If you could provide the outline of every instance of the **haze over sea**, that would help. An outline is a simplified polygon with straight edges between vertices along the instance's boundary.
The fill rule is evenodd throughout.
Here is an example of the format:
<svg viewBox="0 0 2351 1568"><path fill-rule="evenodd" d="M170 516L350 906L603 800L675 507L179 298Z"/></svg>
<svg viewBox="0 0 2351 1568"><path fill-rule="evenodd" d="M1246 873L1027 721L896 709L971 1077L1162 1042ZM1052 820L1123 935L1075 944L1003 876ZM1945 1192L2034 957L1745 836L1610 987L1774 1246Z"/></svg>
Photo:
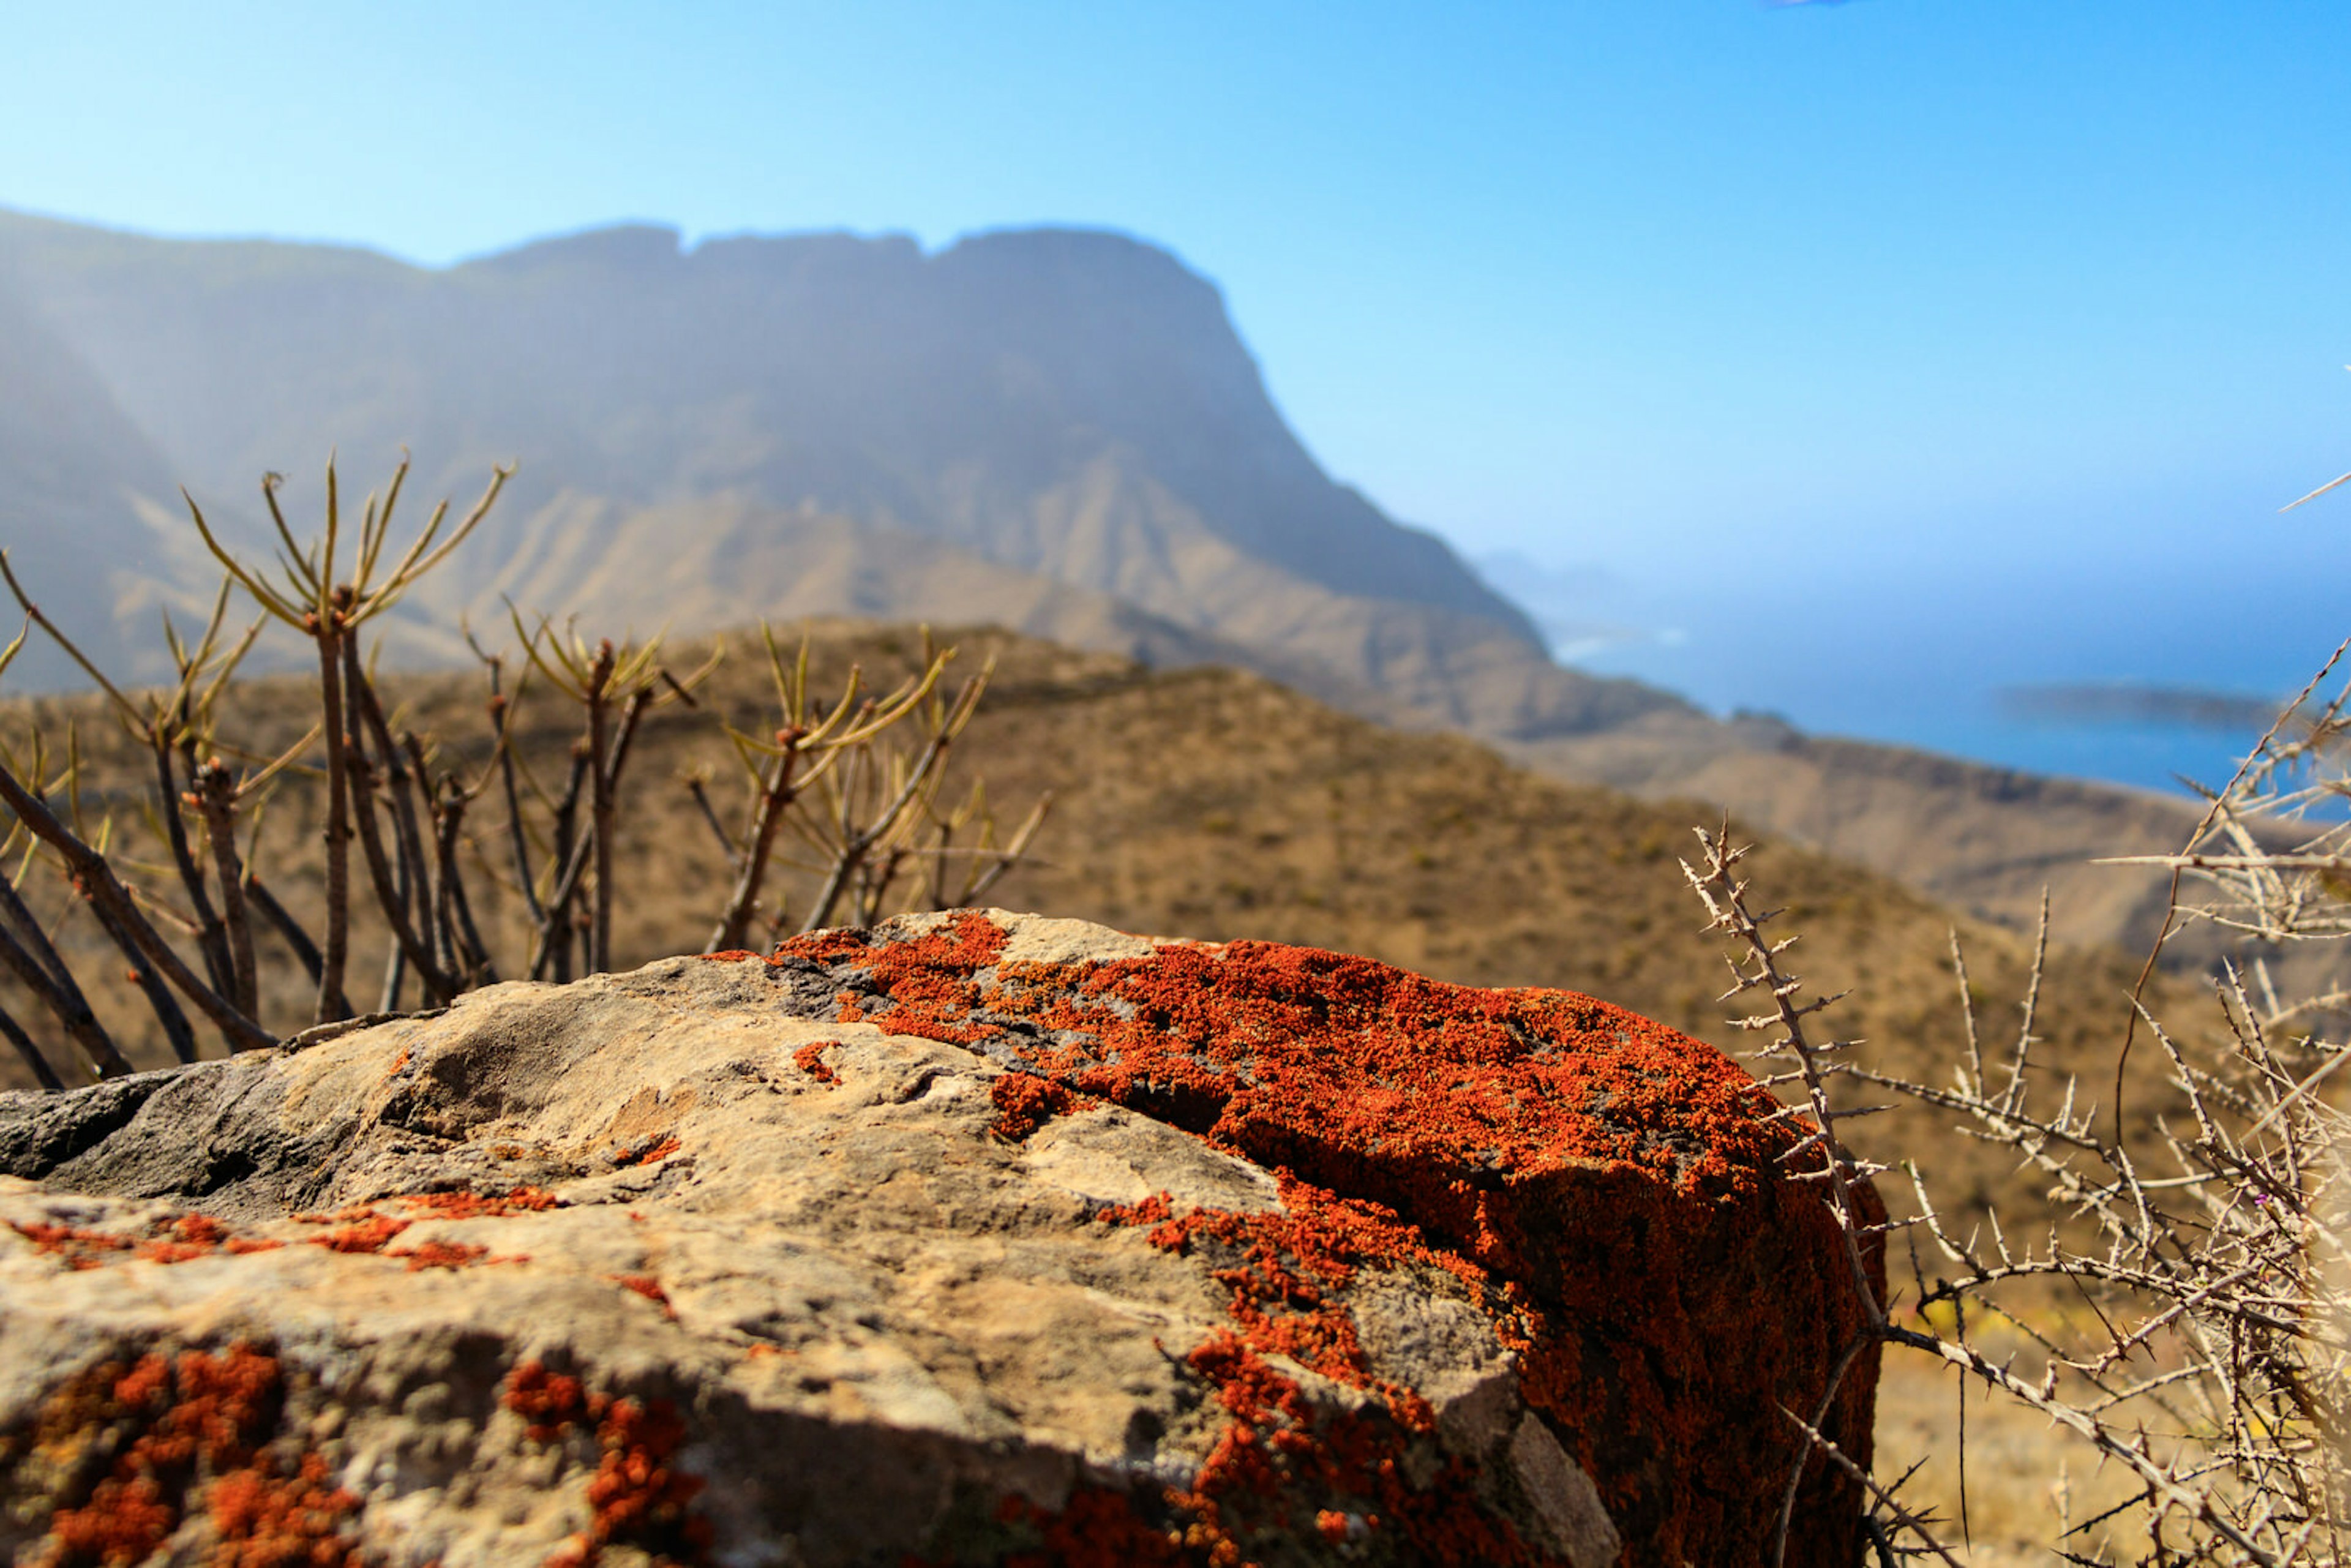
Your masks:
<svg viewBox="0 0 2351 1568"><path fill-rule="evenodd" d="M1692 578L1637 582L1604 572L1551 570L1522 554L1481 557L1480 571L1534 613L1562 661L1596 672L1631 675L1677 690L1724 716L1740 710L1774 713L1812 732L1886 740L2032 771L2177 792L2183 779L2216 787L2335 647L2337 624L2351 632L2334 576L2248 569L2245 575L2163 575L2119 563L2105 573L2086 565L2043 578L1905 573L1893 562L1759 590Z"/></svg>
<svg viewBox="0 0 2351 1568"><path fill-rule="evenodd" d="M2161 787L2174 771L2216 779L2252 732L2146 723L2150 688L2261 701L2289 694L2351 627L2338 591L2351 487L2283 517L2277 507L2351 465L2351 320L2339 275L2351 227L2351 104L2335 78L2351 47L2351 8L2158 0L1867 0L1849 5L1573 0L1547 7L956 5L392 5L348 15L270 5L116 7L102 28L68 6L12 16L10 90L0 98L0 205L155 232L339 239L435 263L624 216L677 221L691 235L837 227L912 233L932 246L973 230L1045 222L1113 227L1163 242L1220 285L1283 410L1325 465L1402 518L1442 533L1547 621L1575 662L1826 731L1896 740L2018 766ZM2105 723L2078 688L2125 689Z"/></svg>

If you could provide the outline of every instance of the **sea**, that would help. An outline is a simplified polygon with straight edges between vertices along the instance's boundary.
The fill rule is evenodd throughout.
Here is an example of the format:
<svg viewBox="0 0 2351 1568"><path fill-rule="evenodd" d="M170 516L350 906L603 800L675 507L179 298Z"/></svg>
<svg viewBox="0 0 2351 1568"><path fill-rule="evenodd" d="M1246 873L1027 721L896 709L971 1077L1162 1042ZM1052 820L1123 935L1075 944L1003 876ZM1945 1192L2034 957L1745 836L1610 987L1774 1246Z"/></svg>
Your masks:
<svg viewBox="0 0 2351 1568"><path fill-rule="evenodd" d="M2337 598L2332 574L2307 571L2251 583L2199 571L2055 575L2030 580L1755 580L1738 575L1647 586L1604 573L1552 571L1514 556L1481 558L1480 571L1530 612L1562 664L1594 674L1630 676L1677 693L1720 716L1744 711L1774 715L1809 733L1896 744L2004 768L2181 796L2225 785L2267 728L2351 633L2351 602ZM2339 694L2351 662L2347 655L2321 686L2322 696Z"/></svg>

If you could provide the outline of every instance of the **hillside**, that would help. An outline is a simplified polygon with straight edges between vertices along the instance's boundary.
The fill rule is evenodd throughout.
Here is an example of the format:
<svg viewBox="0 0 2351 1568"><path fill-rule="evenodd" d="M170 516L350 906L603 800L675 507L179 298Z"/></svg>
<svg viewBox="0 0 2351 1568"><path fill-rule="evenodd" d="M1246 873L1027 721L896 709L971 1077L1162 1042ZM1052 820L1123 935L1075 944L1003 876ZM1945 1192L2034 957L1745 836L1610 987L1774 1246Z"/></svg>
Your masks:
<svg viewBox="0 0 2351 1568"><path fill-rule="evenodd" d="M2186 800L2075 780L2052 779L1895 747L1806 735L1769 718L1719 721L1660 713L1613 730L1502 745L1510 756L1543 772L1597 782L1651 800L1687 798L1721 801L1758 827L1894 875L1935 901L2021 930L2030 927L2046 889L2054 929L2063 941L2145 949L2156 937L2165 913L2166 878L2144 868L2095 865L2095 856L2174 853L2190 834L2199 810ZM2198 931L2168 951L2178 959L2217 953Z"/></svg>
<svg viewBox="0 0 2351 1568"><path fill-rule="evenodd" d="M305 476L339 446L360 483L403 444L420 455L420 491L471 494L496 462L517 462L516 482L476 550L521 578L621 559L621 536L692 539L703 526L689 502L726 498L782 517L818 514L910 530L997 564L1121 600L1152 615L1397 695L1434 721L1541 734L1583 725L1601 690L1612 714L1672 703L1625 682L1598 682L1551 666L1522 612L1490 591L1435 537L1400 526L1322 472L1281 420L1212 287L1164 252L1115 235L1050 230L981 235L929 256L904 238L747 236L683 248L674 230L623 227L548 241L440 271L329 246L159 241L0 214L0 269L88 361L209 507L250 515L255 476L273 468ZM682 624L719 625L768 610L721 578L658 607ZM444 622L498 610L478 580L428 601Z"/></svg>
<svg viewBox="0 0 2351 1568"><path fill-rule="evenodd" d="M98 374L24 302L12 296L0 275L0 544L29 582L39 583L55 611L93 632L93 652L121 666L134 643L149 637L160 584L178 575L184 528L153 527L152 507L172 493L171 464L123 412ZM69 665L54 649L29 650L18 677L49 685L68 678Z"/></svg>
<svg viewBox="0 0 2351 1568"><path fill-rule="evenodd" d="M2177 803L1709 716L1667 693L1552 664L1524 618L1443 546L1325 475L1283 422L1213 287L1165 252L1113 234L1043 231L982 235L927 255L904 237L743 236L684 247L674 230L599 230L434 270L332 246L157 240L0 212L0 532L43 597L100 649L148 648L158 603L191 604L210 584L173 516L183 480L231 533L259 543L255 478L283 468L296 515L314 515L319 457L340 445L350 491L378 483L402 443L419 456L411 497L471 497L496 461L519 460L519 474L458 572L427 585L393 623L393 656L418 664L462 659L457 627L503 620L505 600L647 632L814 612L981 621L1168 667L1238 664L1353 712L1408 729L1466 731L1554 776L1726 804L1757 825L1884 872L1979 915L2020 926L2051 885L2060 934L2080 943L2146 940L2160 880L2084 867L2090 854L2174 849L2190 818ZM64 668L45 651L19 677L57 680Z"/></svg>
<svg viewBox="0 0 2351 1568"><path fill-rule="evenodd" d="M1136 506L1155 485L1232 549L1334 591L1479 614L1531 639L1523 620L1430 536L1399 528L1321 472L1280 420L1213 287L1163 252L1113 235L1046 230L979 235L928 256L904 238L741 237L684 249L674 230L623 227L539 243L438 272L313 246L151 242L11 218L0 253L193 480L219 491L243 490L259 470L331 448L385 454L403 441L429 457L419 477L436 492L472 485L493 459L518 459L517 518L568 486L634 506L723 492L902 523L1107 589L1133 569L1116 559L1074 568L1044 514L1103 459Z"/></svg>
<svg viewBox="0 0 2351 1568"><path fill-rule="evenodd" d="M998 678L955 765L959 778L981 777L1008 817L1050 789L1056 801L1037 856L990 893L992 902L1161 935L1288 941L1359 953L1468 984L1565 986L1633 1008L1737 1052L1754 1043L1724 1026L1720 954L1677 865L1711 807L1654 803L1535 776L1467 738L1387 730L1229 668L1154 671L1130 661L981 630L960 634L962 660L998 655ZM1757 864L1769 897L1804 935L1806 978L1826 990L1852 988L1837 1027L1870 1040L1879 1063L1940 1081L1962 1040L1947 953L1952 915L1882 876L1787 844L1771 844ZM679 782L691 769L708 768L721 812L733 814L745 795L729 750L702 716L667 708L641 732L625 796L614 959L624 967L699 945L723 896L720 853ZM2047 1066L2104 1066L2135 965L2119 952L2061 953L2053 967L2039 1032ZM112 808L129 830L144 771L87 698L47 698L16 709L10 731L34 712L53 734L78 719L92 765L82 793L89 810ZM1978 1143L1949 1135L1940 1116L1907 1113L1863 1123L1875 1148L1950 1172L1955 1191L1990 1191L2006 1167ZM263 873L291 895L315 881L317 822L309 787L296 780L271 807L260 835ZM831 622L812 643L820 685L858 661L878 680L909 666L916 643L909 630ZM414 676L397 691L449 746L479 753L486 736L474 680ZM2010 934L1960 919L1989 1031L2010 1028L2005 998L2022 995L2024 952ZM748 728L771 724L758 660L738 655L721 668L703 700ZM486 861L472 875L484 918L517 939L516 900L496 884L503 813L486 800L473 827ZM275 680L240 693L263 744L289 742L306 721L302 683ZM571 723L550 701L531 699L518 732L543 776L559 773ZM96 933L78 913L64 926L103 983L97 1005L130 1030L141 1019L137 996L91 947ZM363 924L355 949L357 987L371 989L383 939ZM262 954L295 1027L291 964L266 942ZM2191 1030L2196 1002L2168 984L2158 998ZM41 873L31 888L44 910L63 908L64 890ZM9 1009L28 1018L24 998L0 986Z"/></svg>

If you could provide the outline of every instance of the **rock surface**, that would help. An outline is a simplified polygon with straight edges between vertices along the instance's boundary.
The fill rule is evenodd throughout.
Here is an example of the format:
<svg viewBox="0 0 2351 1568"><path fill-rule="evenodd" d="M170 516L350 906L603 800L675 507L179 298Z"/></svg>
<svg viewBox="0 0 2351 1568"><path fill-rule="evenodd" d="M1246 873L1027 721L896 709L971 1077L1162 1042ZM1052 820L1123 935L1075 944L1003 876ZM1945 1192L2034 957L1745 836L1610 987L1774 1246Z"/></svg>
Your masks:
<svg viewBox="0 0 2351 1568"><path fill-rule="evenodd" d="M1816 1193L1774 1170L1795 1131L1758 1120L1764 1092L1711 1048L1580 995L1452 988L1353 957L1261 944L1155 944L1083 925L986 911L803 937L774 955L674 960L563 988L501 985L438 1014L0 1108L0 1548L20 1563L1731 1563L1762 1561L1795 1448L1781 1406L1811 1411L1860 1313ZM1789 1563L1857 1562L1858 1499L1818 1462L1801 1486ZM1825 1426L1865 1459L1876 1370L1866 1356L1846 1375Z"/></svg>

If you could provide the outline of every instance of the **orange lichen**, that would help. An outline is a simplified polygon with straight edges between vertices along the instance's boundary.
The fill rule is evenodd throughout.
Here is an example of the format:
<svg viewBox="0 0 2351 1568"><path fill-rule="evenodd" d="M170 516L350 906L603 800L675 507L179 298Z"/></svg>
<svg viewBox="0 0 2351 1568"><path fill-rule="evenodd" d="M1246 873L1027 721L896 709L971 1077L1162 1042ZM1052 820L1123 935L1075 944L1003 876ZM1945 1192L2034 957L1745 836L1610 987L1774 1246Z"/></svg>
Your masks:
<svg viewBox="0 0 2351 1568"><path fill-rule="evenodd" d="M276 1250L287 1244L280 1240L239 1236L213 1216L194 1213L152 1221L146 1239L42 1222L9 1224L43 1252L61 1257L69 1269L85 1270L131 1258L170 1266L216 1255L244 1256ZM329 1214L297 1215L297 1223L337 1226L326 1235L307 1239L307 1244L350 1255L380 1255L405 1261L409 1270L460 1268L478 1262L522 1262L523 1257L489 1258L486 1247L430 1240L404 1249L389 1245L417 1221L392 1217L363 1204ZM394 1200L431 1210L434 1218L460 1220L552 1207L557 1200L536 1188L525 1187L495 1197L464 1192L413 1195Z"/></svg>
<svg viewBox="0 0 2351 1568"><path fill-rule="evenodd" d="M524 1256L490 1257L486 1248L472 1244L428 1240L404 1249L389 1245L420 1220L390 1216L371 1205L361 1204L328 1214L305 1214L293 1217L297 1223L339 1227L325 1236L308 1239L307 1244L350 1255L378 1255L403 1261L410 1271L430 1269L457 1269L482 1262L517 1263L529 1260ZM545 1210L558 1205L555 1197L528 1185L496 1196L460 1190L402 1195L384 1200L426 1210L430 1218L458 1221ZM273 1242L243 1246L233 1240L227 1245L232 1251L279 1245Z"/></svg>
<svg viewBox="0 0 2351 1568"><path fill-rule="evenodd" d="M832 1067L821 1060L823 1052L836 1045L837 1041L819 1041L803 1046L794 1052L793 1061L801 1071L819 1082L830 1087L839 1083L838 1074Z"/></svg>
<svg viewBox="0 0 2351 1568"><path fill-rule="evenodd" d="M674 1320L676 1314L665 1290L656 1277L647 1274L611 1275L611 1281L659 1305L666 1315Z"/></svg>
<svg viewBox="0 0 2351 1568"><path fill-rule="evenodd" d="M339 1533L341 1520L358 1507L358 1500L347 1490L329 1485L324 1458L313 1452L303 1456L294 1477L279 1478L247 1469L225 1476L206 1490L204 1503L222 1544L213 1556L214 1568L328 1568L338 1563L358 1568L362 1559L354 1546Z"/></svg>
<svg viewBox="0 0 2351 1568"><path fill-rule="evenodd" d="M684 1442L686 1428L673 1405L664 1399L644 1404L630 1397L613 1401L596 1435L603 1452L587 1495L594 1512L593 1536L599 1542L625 1542L643 1547L664 1536L674 1536L686 1549L687 1561L699 1560L709 1545L709 1526L688 1514L690 1505L705 1483L668 1463Z"/></svg>
<svg viewBox="0 0 2351 1568"><path fill-rule="evenodd" d="M112 1260L106 1255L128 1252L137 1244L131 1239L102 1232L42 1221L24 1222L9 1221L10 1228L33 1244L41 1254L60 1257L69 1270L93 1270Z"/></svg>
<svg viewBox="0 0 2351 1568"><path fill-rule="evenodd" d="M485 1194L461 1189L397 1195L375 1201L392 1202L430 1210L439 1218L457 1220L504 1217L512 1213L542 1211L559 1207L561 1200L539 1188L525 1185L499 1194ZM290 1217L298 1224L348 1224L382 1218L372 1203L361 1203L330 1213L300 1214Z"/></svg>
<svg viewBox="0 0 2351 1568"><path fill-rule="evenodd" d="M156 1552L193 1507L208 1512L216 1539L211 1561L222 1568L358 1568L360 1557L341 1523L360 1504L350 1493L328 1485L325 1461L313 1452L287 1466L267 1448L283 1407L282 1374L275 1358L240 1343L220 1352L150 1353L131 1366L108 1363L72 1381L45 1406L38 1438L112 1448L114 1461L78 1503L56 1508L36 1562L45 1568L89 1568L141 1562Z"/></svg>
<svg viewBox="0 0 2351 1568"><path fill-rule="evenodd" d="M396 1201L433 1211L436 1218L456 1220L504 1217L519 1212L539 1212L558 1207L560 1200L536 1186L522 1186L502 1194L487 1195L462 1190L404 1195Z"/></svg>
<svg viewBox="0 0 2351 1568"><path fill-rule="evenodd" d="M1228 1310L1238 1328L1214 1333L1185 1359L1230 1418L1189 1490L1167 1496L1186 1519L1183 1562L1238 1561L1254 1537L1313 1531L1332 1540L1383 1533L1418 1562L1530 1566L1546 1562L1505 1521L1486 1516L1458 1461L1432 1487L1416 1490L1403 1481L1397 1460L1411 1437L1434 1431L1434 1412L1416 1390L1374 1377L1341 1293L1365 1262L1428 1264L1484 1283L1476 1267L1437 1255L1388 1210L1336 1197L1284 1175L1280 1210L1239 1212L1195 1208L1178 1215L1165 1195L1102 1211L1098 1218L1147 1228L1152 1244L1174 1251L1202 1254L1228 1292ZM1272 1354L1380 1396L1384 1415L1318 1416L1297 1380L1266 1359Z"/></svg>
<svg viewBox="0 0 2351 1568"><path fill-rule="evenodd" d="M706 961L727 962L756 958L765 960L767 956L745 949L728 949L697 955Z"/></svg>
<svg viewBox="0 0 2351 1568"><path fill-rule="evenodd" d="M414 1222L369 1211L366 1217L320 1237L310 1239L308 1244L347 1254L373 1254L381 1252L387 1245L408 1228Z"/></svg>
<svg viewBox="0 0 2351 1568"><path fill-rule="evenodd" d="M386 1215L373 1206L361 1204L329 1214L295 1215L298 1224L334 1224L340 1228L324 1237L310 1239L309 1244L349 1254L377 1254L411 1260L410 1268L459 1266L454 1260L462 1252L466 1261L480 1260L486 1249L464 1245L429 1242L412 1249L385 1251L391 1242L417 1221ZM537 1187L523 1186L502 1194L486 1195L464 1190L408 1194L383 1200L426 1210L432 1218L451 1220L499 1218L520 1212L542 1211L558 1206L559 1199ZM523 1261L518 1258L494 1261Z"/></svg>
<svg viewBox="0 0 2351 1568"><path fill-rule="evenodd" d="M482 1261L486 1258L488 1249L483 1246L439 1241L425 1241L409 1249L388 1251L385 1256L403 1260L409 1272L435 1268L452 1270L465 1268ZM494 1260L497 1261L517 1261L521 1260Z"/></svg>
<svg viewBox="0 0 2351 1568"><path fill-rule="evenodd" d="M508 1376L500 1399L505 1407L525 1417L529 1440L544 1445L560 1442L577 1428L593 1422L598 1460L586 1490L592 1522L548 1558L544 1568L584 1568L600 1561L606 1546L631 1546L649 1559L653 1568L676 1568L705 1563L713 1536L708 1522L693 1513L691 1504L705 1483L672 1464L687 1433L673 1403L659 1398L648 1402L589 1391L577 1377L551 1372L538 1361L519 1364Z"/></svg>
<svg viewBox="0 0 2351 1568"><path fill-rule="evenodd" d="M145 1239L44 1222L10 1222L10 1228L35 1244L42 1253L61 1257L69 1270L88 1270L132 1258L171 1266L223 1252L238 1256L278 1249L283 1242L233 1236L226 1226L211 1216L196 1213L152 1221Z"/></svg>
<svg viewBox="0 0 2351 1568"><path fill-rule="evenodd" d="M157 1240L140 1244L136 1255L142 1260L168 1265L184 1262L215 1254L220 1249L209 1245L166 1240Z"/></svg>
<svg viewBox="0 0 2351 1568"><path fill-rule="evenodd" d="M1211 1275L1228 1291L1228 1311L1252 1350L1278 1354L1332 1380L1375 1390L1403 1430L1426 1433L1435 1424L1426 1402L1414 1390L1370 1378L1353 1318L1339 1297L1364 1263L1426 1266L1452 1272L1479 1295L1488 1283L1481 1270L1428 1248L1416 1230L1380 1206L1344 1199L1284 1174L1280 1180L1281 1208L1253 1213L1194 1208L1177 1217L1164 1194L1137 1205L1106 1208L1097 1217L1108 1222L1152 1226L1150 1240L1168 1251L1210 1251Z"/></svg>
<svg viewBox="0 0 2351 1568"><path fill-rule="evenodd" d="M1291 1178L1284 1197L1305 1198L1286 1229L1255 1216L1186 1216L1166 1241L1209 1246L1231 1296L1237 1350L1216 1365L1237 1471L1280 1452L1277 1436L1330 1447L1337 1436L1299 1433L1246 1357L1278 1351L1326 1371L1358 1362L1332 1267L1441 1268L1459 1278L1521 1361L1523 1394L1594 1478L1621 1530L1667 1559L1713 1557L1770 1534L1773 1489L1754 1483L1795 1458L1779 1406L1809 1409L1863 1316L1831 1218L1810 1185L1783 1181L1782 1160L1809 1129L1779 1120L1768 1092L1714 1049L1618 1008L1569 992L1454 987L1356 957L1272 944L1166 945L1147 956L1066 965L1002 962L1003 929L967 911L905 941L841 930L786 943L778 958L830 968L843 1009L893 1031L967 1044L1031 1077L1147 1114ZM1858 1500L1841 1473L1815 1462L1798 1498L1806 1542L1791 1563L1850 1557ZM1865 1457L1876 1368L1867 1357L1846 1376L1827 1424L1849 1454ZM1411 1529L1417 1507L1402 1496L1377 1510L1387 1530ZM1457 1542L1430 1560L1469 1562L1458 1519L1428 1525Z"/></svg>
<svg viewBox="0 0 2351 1568"><path fill-rule="evenodd" d="M816 933L784 944L776 956L851 966L860 974L860 988L886 999L891 1031L967 1044L1001 1032L996 1024L972 1021L976 991L967 977L970 971L995 964L1008 940L1005 931L977 911L958 911L942 924L909 940L874 944L864 931L842 930ZM864 1021L874 1010L846 990L839 999L841 1022Z"/></svg>
<svg viewBox="0 0 2351 1568"><path fill-rule="evenodd" d="M589 1396L579 1378L549 1371L539 1361L529 1361L517 1367L509 1375L501 1393L501 1406L527 1419L527 1434L532 1441L544 1444L554 1441L581 1416L600 1416L607 1401L601 1395Z"/></svg>
<svg viewBox="0 0 2351 1568"><path fill-rule="evenodd" d="M990 1097L998 1113L989 1129L996 1136L1008 1143L1022 1143L1052 1118L1070 1113L1080 1099L1057 1083L1030 1074L1015 1072L998 1078L990 1085Z"/></svg>
<svg viewBox="0 0 2351 1568"><path fill-rule="evenodd" d="M203 1213L191 1213L178 1218L170 1223L171 1231L177 1242L186 1245L221 1246L228 1238L228 1228L215 1218Z"/></svg>
<svg viewBox="0 0 2351 1568"><path fill-rule="evenodd" d="M614 1160L617 1166L631 1166L659 1162L678 1152L681 1146L680 1142L674 1134L639 1150L624 1152Z"/></svg>

